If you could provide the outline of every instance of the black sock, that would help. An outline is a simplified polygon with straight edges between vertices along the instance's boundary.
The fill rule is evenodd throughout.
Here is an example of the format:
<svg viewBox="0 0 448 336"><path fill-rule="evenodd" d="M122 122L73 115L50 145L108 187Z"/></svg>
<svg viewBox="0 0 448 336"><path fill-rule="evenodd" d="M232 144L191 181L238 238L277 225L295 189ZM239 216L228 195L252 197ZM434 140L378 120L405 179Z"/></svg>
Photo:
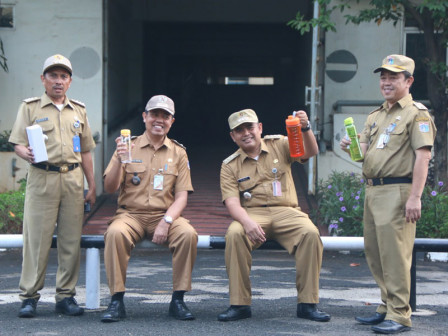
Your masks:
<svg viewBox="0 0 448 336"><path fill-rule="evenodd" d="M172 298L172 300L182 300L183 302L184 297L184 293L187 291L173 291Z"/></svg>
<svg viewBox="0 0 448 336"><path fill-rule="evenodd" d="M125 292L118 292L116 293L112 296L111 301L117 301L115 300L123 301L123 299Z"/></svg>

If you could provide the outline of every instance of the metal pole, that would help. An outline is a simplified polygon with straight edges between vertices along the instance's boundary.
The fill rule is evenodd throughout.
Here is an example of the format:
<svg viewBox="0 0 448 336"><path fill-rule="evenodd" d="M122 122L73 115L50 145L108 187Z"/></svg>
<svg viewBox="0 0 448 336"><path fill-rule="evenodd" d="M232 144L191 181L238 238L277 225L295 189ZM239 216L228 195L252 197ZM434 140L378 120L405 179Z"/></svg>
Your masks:
<svg viewBox="0 0 448 336"><path fill-rule="evenodd" d="M86 251L86 301L85 305L87 309L98 309L100 306L100 254L98 248L87 248Z"/></svg>
<svg viewBox="0 0 448 336"><path fill-rule="evenodd" d="M410 269L411 276L411 280L410 297L410 303L411 309L414 313L416 310L416 251L414 247L412 255L411 271Z"/></svg>

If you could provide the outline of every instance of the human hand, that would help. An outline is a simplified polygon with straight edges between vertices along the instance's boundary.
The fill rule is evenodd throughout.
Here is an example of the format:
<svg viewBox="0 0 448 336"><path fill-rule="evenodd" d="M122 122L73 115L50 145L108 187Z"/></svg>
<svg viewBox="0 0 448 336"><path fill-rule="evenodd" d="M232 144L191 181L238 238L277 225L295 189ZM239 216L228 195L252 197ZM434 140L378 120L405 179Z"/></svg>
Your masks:
<svg viewBox="0 0 448 336"><path fill-rule="evenodd" d="M170 225L166 223L164 219L162 219L158 224L154 233L152 241L154 243L160 245L164 244L167 241L168 237L168 233Z"/></svg>
<svg viewBox="0 0 448 336"><path fill-rule="evenodd" d="M89 188L89 189L86 194L84 200L85 203L90 203L92 209L96 201L96 189L94 188Z"/></svg>
<svg viewBox="0 0 448 336"><path fill-rule="evenodd" d="M253 221L250 222L243 225L243 226L245 230L246 234L251 242L255 244L260 243L264 243L266 240L265 233L259 224Z"/></svg>
<svg viewBox="0 0 448 336"><path fill-rule="evenodd" d="M35 160L33 151L31 147L27 147L22 145L15 145L14 148L16 154L20 157L26 161L31 164L35 163L34 159Z"/></svg>
<svg viewBox="0 0 448 336"><path fill-rule="evenodd" d="M346 151L347 151L347 150L351 143L351 139L349 137L345 136L341 139L340 144L340 146L341 150Z"/></svg>
<svg viewBox="0 0 448 336"><path fill-rule="evenodd" d="M406 203L406 207L405 214L407 223L408 222L415 222L419 219L421 218L421 200L419 197L413 196L411 195Z"/></svg>
<svg viewBox="0 0 448 336"><path fill-rule="evenodd" d="M298 117L300 121L301 128L306 128L309 120L306 112L302 110L298 110L300 111L294 111L296 117Z"/></svg>

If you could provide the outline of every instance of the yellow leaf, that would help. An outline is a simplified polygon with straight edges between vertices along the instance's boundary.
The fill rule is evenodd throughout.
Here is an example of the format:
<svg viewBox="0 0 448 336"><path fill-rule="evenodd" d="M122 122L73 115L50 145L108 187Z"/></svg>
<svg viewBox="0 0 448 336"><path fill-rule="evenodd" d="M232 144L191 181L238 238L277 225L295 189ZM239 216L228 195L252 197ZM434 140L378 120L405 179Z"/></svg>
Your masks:
<svg viewBox="0 0 448 336"><path fill-rule="evenodd" d="M9 214L11 217L15 217L15 214L14 213L10 211Z"/></svg>

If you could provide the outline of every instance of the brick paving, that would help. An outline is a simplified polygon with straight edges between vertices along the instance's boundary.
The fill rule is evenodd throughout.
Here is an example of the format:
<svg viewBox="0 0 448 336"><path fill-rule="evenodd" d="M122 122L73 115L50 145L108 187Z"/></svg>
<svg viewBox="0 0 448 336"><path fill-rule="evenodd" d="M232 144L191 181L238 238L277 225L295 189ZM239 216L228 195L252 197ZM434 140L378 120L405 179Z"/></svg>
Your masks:
<svg viewBox="0 0 448 336"><path fill-rule="evenodd" d="M199 235L205 235L224 236L231 219L225 207L221 201L221 196L219 184L219 173L222 160L232 153L236 148L213 148L213 150L204 150L197 152L188 150L193 184L195 191L189 195L188 204L182 215L195 227ZM115 213L118 193L114 194L102 195L98 198L97 204L91 213L86 218L84 225L83 234L103 234L107 227L107 223ZM299 197L299 203L303 211L309 213L309 206L307 198L305 197L307 190L305 185L307 180L306 173L301 165L295 164L293 167L293 175L298 193Z"/></svg>

